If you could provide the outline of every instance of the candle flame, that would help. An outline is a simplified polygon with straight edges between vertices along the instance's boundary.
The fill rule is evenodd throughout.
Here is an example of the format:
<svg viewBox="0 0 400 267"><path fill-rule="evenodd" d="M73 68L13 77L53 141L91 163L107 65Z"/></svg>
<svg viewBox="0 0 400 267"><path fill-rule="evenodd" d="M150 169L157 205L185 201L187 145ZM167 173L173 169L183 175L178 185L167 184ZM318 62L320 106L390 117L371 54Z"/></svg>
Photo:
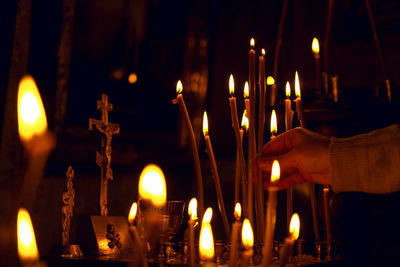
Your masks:
<svg viewBox="0 0 400 267"><path fill-rule="evenodd" d="M203 120L203 132L204 136L208 135L208 120L206 111L204 111Z"/></svg>
<svg viewBox="0 0 400 267"><path fill-rule="evenodd" d="M231 73L229 80L229 92L231 97L233 97L234 93L234 81L233 76Z"/></svg>
<svg viewBox="0 0 400 267"><path fill-rule="evenodd" d="M254 243L254 237L252 227L250 221L246 218L243 223L242 228L242 242L245 249L250 249L253 247Z"/></svg>
<svg viewBox="0 0 400 267"><path fill-rule="evenodd" d="M273 77L272 76L268 76L267 79L267 85L271 85L275 84L275 81Z"/></svg>
<svg viewBox="0 0 400 267"><path fill-rule="evenodd" d="M148 164L143 170L140 176L139 181L139 196L143 199L147 199L151 201L155 206L163 206L166 202L166 195L167 197L166 188L166 183L164 174L160 167L154 164Z"/></svg>
<svg viewBox="0 0 400 267"><path fill-rule="evenodd" d="M251 48L254 48L255 44L255 42L254 38L251 38L250 43Z"/></svg>
<svg viewBox="0 0 400 267"><path fill-rule="evenodd" d="M261 53L264 57L266 53L264 48L262 50L261 48Z"/></svg>
<svg viewBox="0 0 400 267"><path fill-rule="evenodd" d="M275 110L273 109L272 111L270 125L270 131L272 135L276 135L277 133L277 119Z"/></svg>
<svg viewBox="0 0 400 267"><path fill-rule="evenodd" d="M313 53L318 54L320 52L319 43L318 39L314 37L312 43L312 49Z"/></svg>
<svg viewBox="0 0 400 267"><path fill-rule="evenodd" d="M39 259L39 255L34 232L30 216L27 210L21 207L18 212L17 221L18 250L19 258L23 261L36 261Z"/></svg>
<svg viewBox="0 0 400 267"><path fill-rule="evenodd" d="M210 207L208 208L207 208L203 216L202 223L203 224L210 223L212 218L213 212L212 208Z"/></svg>
<svg viewBox="0 0 400 267"><path fill-rule="evenodd" d="M276 160L273 161L271 176L271 184L276 184L280 178L280 169L279 162Z"/></svg>
<svg viewBox="0 0 400 267"><path fill-rule="evenodd" d="M191 220L196 220L198 219L197 214L197 200L196 198L192 198L189 203L188 210L188 214Z"/></svg>
<svg viewBox="0 0 400 267"><path fill-rule="evenodd" d="M203 222L201 227L199 241L199 256L201 260L212 260L214 257L215 252L214 251L214 242L211 224Z"/></svg>
<svg viewBox="0 0 400 267"><path fill-rule="evenodd" d="M181 94L183 90L183 88L181 80L178 80L176 87L176 90L177 94Z"/></svg>
<svg viewBox="0 0 400 267"><path fill-rule="evenodd" d="M247 81L246 80L244 87L244 97L245 99L249 98L249 86Z"/></svg>
<svg viewBox="0 0 400 267"><path fill-rule="evenodd" d="M239 221L241 217L241 213L242 209L241 210L241 205L238 201L235 206L234 213L234 215L235 219Z"/></svg>
<svg viewBox="0 0 400 267"><path fill-rule="evenodd" d="M299 215L296 213L295 212L292 216L290 223L290 227L289 231L291 236L293 239L293 240L297 240L299 236L300 228L300 222Z"/></svg>
<svg viewBox="0 0 400 267"><path fill-rule="evenodd" d="M286 98L288 98L289 99L291 95L291 91L289 82L287 80L286 87Z"/></svg>
<svg viewBox="0 0 400 267"><path fill-rule="evenodd" d="M295 77L295 92L296 98L299 98L300 100L301 96L300 85L298 73L296 70Z"/></svg>
<svg viewBox="0 0 400 267"><path fill-rule="evenodd" d="M40 94L37 87L35 82L32 76L28 75L22 78L19 84L18 95L18 125L19 135L22 141L26 142L32 139L36 135L41 135L47 131L47 121L43 103L41 99Z"/></svg>
<svg viewBox="0 0 400 267"><path fill-rule="evenodd" d="M131 84L133 84L137 82L137 75L135 73L131 73L128 77L128 82Z"/></svg>
<svg viewBox="0 0 400 267"><path fill-rule="evenodd" d="M241 127L244 128L247 132L249 125L249 121L247 116L247 112L245 109L242 116Z"/></svg>
<svg viewBox="0 0 400 267"><path fill-rule="evenodd" d="M135 202L133 202L130 209L128 217L128 220L130 224L133 224L137 213L137 203Z"/></svg>

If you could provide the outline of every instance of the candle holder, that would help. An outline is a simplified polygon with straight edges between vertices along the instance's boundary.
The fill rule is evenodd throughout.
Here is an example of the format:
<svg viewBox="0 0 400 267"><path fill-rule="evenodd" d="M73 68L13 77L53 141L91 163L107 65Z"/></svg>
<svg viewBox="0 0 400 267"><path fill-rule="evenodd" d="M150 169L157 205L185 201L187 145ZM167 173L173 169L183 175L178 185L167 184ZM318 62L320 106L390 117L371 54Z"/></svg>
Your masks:
<svg viewBox="0 0 400 267"><path fill-rule="evenodd" d="M321 262L324 256L324 252L325 242L317 242L313 243L315 244L315 256L318 262Z"/></svg>
<svg viewBox="0 0 400 267"><path fill-rule="evenodd" d="M299 256L303 254L304 253L305 243L306 241L303 239L298 239L296 245L296 249L297 253Z"/></svg>
<svg viewBox="0 0 400 267"><path fill-rule="evenodd" d="M217 241L215 244L216 259L216 263L219 265L225 264L228 262L229 256L229 252L230 244L222 241Z"/></svg>
<svg viewBox="0 0 400 267"><path fill-rule="evenodd" d="M81 250L80 246L76 244L71 244L73 245L64 245L62 249L62 253L61 257L64 258L82 258L83 256L82 250Z"/></svg>

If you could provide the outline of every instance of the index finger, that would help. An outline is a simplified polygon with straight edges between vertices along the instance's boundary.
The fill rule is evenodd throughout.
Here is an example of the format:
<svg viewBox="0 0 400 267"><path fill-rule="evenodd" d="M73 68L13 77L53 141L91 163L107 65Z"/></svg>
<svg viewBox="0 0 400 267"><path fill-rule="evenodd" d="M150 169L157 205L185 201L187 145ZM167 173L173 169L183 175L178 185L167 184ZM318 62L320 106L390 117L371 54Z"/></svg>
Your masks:
<svg viewBox="0 0 400 267"><path fill-rule="evenodd" d="M277 154L281 154L287 152L292 149L295 145L295 137L297 130L298 132L297 127L296 129L292 129L288 131L277 136L266 144L263 148L262 155L265 157L277 155Z"/></svg>

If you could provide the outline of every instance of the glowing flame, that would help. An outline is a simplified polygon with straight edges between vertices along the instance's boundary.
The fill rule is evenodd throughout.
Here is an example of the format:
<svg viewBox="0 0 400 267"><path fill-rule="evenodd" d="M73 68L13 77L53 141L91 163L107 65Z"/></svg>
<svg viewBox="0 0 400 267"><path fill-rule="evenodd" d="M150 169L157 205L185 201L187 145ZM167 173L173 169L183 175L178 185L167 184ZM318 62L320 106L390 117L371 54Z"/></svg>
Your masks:
<svg viewBox="0 0 400 267"><path fill-rule="evenodd" d="M215 252L214 251L214 242L211 224L203 222L201 227L199 241L199 256L201 260L212 260L214 257Z"/></svg>
<svg viewBox="0 0 400 267"><path fill-rule="evenodd" d="M240 220L241 216L241 214L242 208L241 210L241 205L238 201L235 206L234 212L234 216L236 220Z"/></svg>
<svg viewBox="0 0 400 267"><path fill-rule="evenodd" d="M250 249L252 248L254 244L254 240L253 231L249 220L247 219L245 219L242 226L242 242L245 249Z"/></svg>
<svg viewBox="0 0 400 267"><path fill-rule="evenodd" d="M296 70L295 77L295 92L296 98L300 98L299 99L301 98L300 85L298 73Z"/></svg>
<svg viewBox="0 0 400 267"><path fill-rule="evenodd" d="M128 77L128 82L131 84L133 84L137 82L137 75L135 73L131 73Z"/></svg>
<svg viewBox="0 0 400 267"><path fill-rule="evenodd" d="M130 224L133 224L134 221L137 213L137 203L135 202L133 202L130 209L128 217L128 220Z"/></svg>
<svg viewBox="0 0 400 267"><path fill-rule="evenodd" d="M288 98L289 99L291 95L291 91L289 82L287 80L286 87L286 98Z"/></svg>
<svg viewBox="0 0 400 267"><path fill-rule="evenodd" d="M18 212L17 221L18 248L19 258L23 261L36 261L39 259L39 255L34 232L30 216L27 210L21 207Z"/></svg>
<svg viewBox="0 0 400 267"><path fill-rule="evenodd" d="M203 132L204 136L208 135L208 120L206 111L204 111L203 120Z"/></svg>
<svg viewBox="0 0 400 267"><path fill-rule="evenodd" d="M147 199L151 201L155 206L163 206L166 202L166 197L167 195L166 190L166 186L165 177L163 172L160 167L154 164L148 164L143 170L140 176L139 181L139 196L143 199Z"/></svg>
<svg viewBox="0 0 400 267"><path fill-rule="evenodd" d="M254 48L255 44L255 42L254 38L251 38L250 43L251 48Z"/></svg>
<svg viewBox="0 0 400 267"><path fill-rule="evenodd" d="M247 116L247 112L245 109L242 116L241 127L244 128L247 132L249 125L249 121Z"/></svg>
<svg viewBox="0 0 400 267"><path fill-rule="evenodd" d="M270 125L270 131L272 135L276 135L277 133L277 119L275 110L273 109L272 111Z"/></svg>
<svg viewBox="0 0 400 267"><path fill-rule="evenodd" d="M262 50L261 48L261 53L264 57L266 53L264 48Z"/></svg>
<svg viewBox="0 0 400 267"><path fill-rule="evenodd" d="M233 76L231 73L229 80L229 90L230 96L233 96L234 94L234 81Z"/></svg>
<svg viewBox="0 0 400 267"><path fill-rule="evenodd" d="M191 220L196 220L198 219L197 214L197 200L196 198L192 198L189 203L188 210L188 214Z"/></svg>
<svg viewBox="0 0 400 267"><path fill-rule="evenodd" d="M203 224L210 223L212 218L213 212L211 207L210 207L208 208L207 208L203 216L202 222Z"/></svg>
<svg viewBox="0 0 400 267"><path fill-rule="evenodd" d="M312 49L313 53L318 54L320 50L319 45L318 39L314 37L312 43Z"/></svg>
<svg viewBox="0 0 400 267"><path fill-rule="evenodd" d="M47 121L45 112L43 104L37 87L33 77L28 75L23 77L19 83L18 96L18 125L19 135L22 141L26 142L30 140L36 135L40 135L46 132L47 128Z"/></svg>
<svg viewBox="0 0 400 267"><path fill-rule="evenodd" d="M272 76L268 76L267 79L267 85L271 85L275 84L275 81L273 77Z"/></svg>
<svg viewBox="0 0 400 267"><path fill-rule="evenodd" d="M183 90L183 88L182 83L179 79L177 83L176 90L177 94L181 94Z"/></svg>
<svg viewBox="0 0 400 267"><path fill-rule="evenodd" d="M290 234L293 239L293 240L297 240L299 236L300 228L300 222L299 215L296 213L295 212L292 216L290 223L290 227L289 230Z"/></svg>
<svg viewBox="0 0 400 267"><path fill-rule="evenodd" d="M279 162L276 160L273 161L271 176L271 184L276 184L280 178L280 169Z"/></svg>
<svg viewBox="0 0 400 267"><path fill-rule="evenodd" d="M247 81L246 80L244 87L244 98L249 98L249 86Z"/></svg>

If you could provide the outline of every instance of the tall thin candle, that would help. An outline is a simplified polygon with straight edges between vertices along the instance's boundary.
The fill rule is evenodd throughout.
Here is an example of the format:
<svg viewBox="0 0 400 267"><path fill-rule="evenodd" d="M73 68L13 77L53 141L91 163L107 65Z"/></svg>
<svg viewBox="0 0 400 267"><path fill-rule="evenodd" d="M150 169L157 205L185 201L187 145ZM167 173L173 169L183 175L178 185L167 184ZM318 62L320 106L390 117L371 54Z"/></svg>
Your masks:
<svg viewBox="0 0 400 267"><path fill-rule="evenodd" d="M138 203L134 202L131 207L128 218L129 226L129 233L133 242L135 245L135 256L136 260L138 258L140 262L140 266L148 267L147 262L145 258L144 259L143 246L141 240L138 233L135 225L134 224L135 219L137 214L137 204Z"/></svg>
<svg viewBox="0 0 400 267"><path fill-rule="evenodd" d="M322 95L322 89L320 81L321 80L320 63L320 52L318 39L314 37L312 43L312 51L314 56L315 62L315 90L317 90L317 93L321 95ZM327 93L329 92L324 92Z"/></svg>
<svg viewBox="0 0 400 267"><path fill-rule="evenodd" d="M287 82L286 85L285 92L286 90L285 109L285 121L286 131L290 130L292 127L292 121L294 112L292 111L291 104L291 98L290 100L291 95L291 91L289 82ZM287 195L287 211L286 215L287 221L287 229L289 229L289 223L290 223L289 219L292 213L293 199L293 187L289 187L286 191Z"/></svg>
<svg viewBox="0 0 400 267"><path fill-rule="evenodd" d="M230 75L229 84L229 90L230 96L229 101L231 113L232 125L233 126L236 140L238 157L239 159L239 167L240 175L236 174L235 179L235 187L234 196L235 202L239 201L239 182L240 176L245 177L242 179L246 179L245 161L244 156L242 141L241 142L239 123L237 111L236 97L234 95L234 80L232 75Z"/></svg>
<svg viewBox="0 0 400 267"><path fill-rule="evenodd" d="M196 198L192 198L189 203L188 211L189 219L188 223L189 243L189 266L194 267L196 266L196 262L195 243L195 232L194 228L197 223L197 200Z"/></svg>
<svg viewBox="0 0 400 267"><path fill-rule="evenodd" d="M241 183L242 192L243 210L244 215L248 214L247 213L246 211L247 207L247 189L245 177L242 176ZM247 110L245 109L242 116L241 127L240 131L241 135L242 141L243 142L244 133L248 131L248 127L249 123L247 115Z"/></svg>
<svg viewBox="0 0 400 267"><path fill-rule="evenodd" d="M180 109L183 114L185 121L187 127L189 131L189 137L193 155L197 185L198 194L199 202L199 214L202 215L204 211L204 196L203 181L200 162L197 145L195 135L193 129L187 109L182 94L183 87L180 79L177 83L176 90L177 94L177 98L172 101L173 104L179 104Z"/></svg>
<svg viewBox="0 0 400 267"><path fill-rule="evenodd" d="M313 228L316 241L319 242L320 240L317 209L317 205L315 192L314 183L307 183L307 184L309 191L311 204L313 219ZM298 73L296 70L295 77L295 85L296 101L295 99L296 104L296 108L301 127L306 128L305 120L304 118L302 105L301 96L300 85Z"/></svg>
<svg viewBox="0 0 400 267"><path fill-rule="evenodd" d="M283 249L282 250L280 257L280 262L279 266L284 267L288 263L290 256L291 255L294 242L298 239L299 234L300 230L300 221L299 217L297 213L294 213L292 217L290 222L289 235L285 240Z"/></svg>
<svg viewBox="0 0 400 267"><path fill-rule="evenodd" d="M264 241L263 254L262 267L266 267L270 265L272 256L273 240L275 228L276 215L277 199L277 193L278 189L276 185L280 177L280 169L279 164L277 160L275 160L272 166L271 177L271 181L270 186L268 190L268 198L266 216L266 225Z"/></svg>
<svg viewBox="0 0 400 267"><path fill-rule="evenodd" d="M232 225L232 229L231 244L229 262L229 267L233 267L237 266L238 254L238 250L239 234L241 226L241 207L240 203L236 203L234 211L235 222Z"/></svg>
<svg viewBox="0 0 400 267"><path fill-rule="evenodd" d="M242 226L242 243L244 248L243 257L244 264L243 265L244 267L248 267L252 262L254 240L254 237L252 227L250 221L247 219L245 219Z"/></svg>
<svg viewBox="0 0 400 267"><path fill-rule="evenodd" d="M217 195L219 209L221 214L225 231L226 237L229 238L230 234L230 229L226 212L224 204L222 191L220 183L219 174L216 163L209 135L208 134L208 123L207 114L208 113L204 112L203 121L203 130L204 138L206 146L206 150L208 154L211 167L212 171L212 175Z"/></svg>

